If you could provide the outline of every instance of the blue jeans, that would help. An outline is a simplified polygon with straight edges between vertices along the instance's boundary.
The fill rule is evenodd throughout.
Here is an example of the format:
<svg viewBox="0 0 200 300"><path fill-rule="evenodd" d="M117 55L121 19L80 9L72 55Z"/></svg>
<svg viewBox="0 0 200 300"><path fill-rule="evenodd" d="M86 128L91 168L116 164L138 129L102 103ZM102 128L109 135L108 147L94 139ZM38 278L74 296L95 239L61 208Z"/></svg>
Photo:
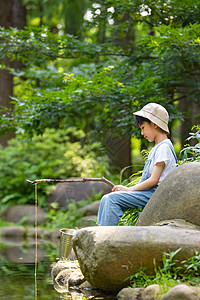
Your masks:
<svg viewBox="0 0 200 300"><path fill-rule="evenodd" d="M129 208L144 207L147 203L155 191L158 186L157 185L148 189L140 191L126 192L122 191L114 192L107 194L102 197L98 213L97 224L101 226L117 226L119 221L119 217L123 216L123 211ZM152 158L156 151L159 146L159 144L149 156L144 167L144 168L140 182L142 182L148 179L148 170L152 160Z"/></svg>
<svg viewBox="0 0 200 300"><path fill-rule="evenodd" d="M146 190L140 191L126 192L122 191L114 192L107 194L102 197L98 213L97 224L101 226L117 226L119 221L119 216L120 218L123 214L124 210L129 208L144 207L153 194L157 187L158 186L155 186L151 188Z"/></svg>

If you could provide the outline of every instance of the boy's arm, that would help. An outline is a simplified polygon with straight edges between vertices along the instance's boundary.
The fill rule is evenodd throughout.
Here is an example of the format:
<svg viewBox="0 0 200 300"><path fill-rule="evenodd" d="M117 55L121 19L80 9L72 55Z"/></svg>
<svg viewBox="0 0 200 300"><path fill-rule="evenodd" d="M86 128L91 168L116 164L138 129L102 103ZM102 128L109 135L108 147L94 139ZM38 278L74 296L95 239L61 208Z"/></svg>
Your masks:
<svg viewBox="0 0 200 300"><path fill-rule="evenodd" d="M160 162L156 164L153 170L151 177L144 181L134 186L130 187L126 187L122 185L118 185L113 188L112 190L115 191L141 191L147 189L156 185L159 181L161 175L165 166L165 164L164 162Z"/></svg>

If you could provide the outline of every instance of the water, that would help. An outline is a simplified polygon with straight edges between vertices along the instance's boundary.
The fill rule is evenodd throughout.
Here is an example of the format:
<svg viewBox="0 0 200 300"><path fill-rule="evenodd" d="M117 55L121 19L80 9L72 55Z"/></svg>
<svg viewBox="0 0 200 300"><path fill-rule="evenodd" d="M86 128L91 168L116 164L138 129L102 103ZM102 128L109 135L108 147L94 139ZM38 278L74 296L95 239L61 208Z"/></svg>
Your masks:
<svg viewBox="0 0 200 300"><path fill-rule="evenodd" d="M36 274L35 271L35 245L33 244L19 243L15 241L8 244L0 243L0 299L15 300L35 300L58 299L69 299L78 300L85 299L83 294L78 290L73 290L68 293L60 293L55 290L51 276L51 269L56 263L59 252L59 245L51 243L39 244L37 248L37 252L38 256ZM92 292L88 291L86 296L89 298L98 299L107 299L112 300L117 298L109 293L102 294L101 292Z"/></svg>
<svg viewBox="0 0 200 300"><path fill-rule="evenodd" d="M49 253L49 251L52 247L53 255L55 250L55 245L42 245L38 246L38 259L36 277L35 276L35 245L30 245L16 246L4 244L0 244L0 289L0 299L17 300L25 299L29 300L36 299L61 299L59 293L57 293L53 287L53 283L51 277L51 264Z"/></svg>

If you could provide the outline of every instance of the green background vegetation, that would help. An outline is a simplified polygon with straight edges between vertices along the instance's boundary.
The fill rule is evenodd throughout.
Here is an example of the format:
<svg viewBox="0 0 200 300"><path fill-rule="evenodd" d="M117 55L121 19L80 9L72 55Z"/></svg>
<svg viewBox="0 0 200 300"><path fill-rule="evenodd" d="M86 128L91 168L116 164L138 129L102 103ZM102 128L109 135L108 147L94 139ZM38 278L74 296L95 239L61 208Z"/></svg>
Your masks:
<svg viewBox="0 0 200 300"><path fill-rule="evenodd" d="M142 170L144 162L141 152L151 148L133 125L133 112L149 102L156 102L165 106L170 115L171 138L174 144L177 155L188 144L179 159L185 162L185 159L199 160L199 128L194 129L192 137L186 141L193 126L199 124L200 107L199 88L200 29L198 12L200 8L200 1L180 0L163 1L147 0L114 0L102 1L84 0L80 1L74 0L39 1L19 0L14 3L9 4L0 21L0 32L1 36L0 47L0 110L0 132L1 136L0 161L0 203L1 209L16 204L34 203L33 187L27 183L26 179L81 177L85 176L96 177L105 176L117 183L129 184L130 180L137 180L137 176L129 177ZM38 186L39 204L47 209L46 198L53 188L46 184ZM121 153L120 146L126 143Z"/></svg>
<svg viewBox="0 0 200 300"><path fill-rule="evenodd" d="M144 162L141 150L149 151L149 147L133 124L133 111L139 109L149 102L158 102L169 111L171 136L180 163L200 160L200 130L199 126L200 106L200 75L199 71L200 55L200 26L199 22L200 0L73 0L18 0L7 2L6 6L0 3L1 18L0 23L0 130L0 210L15 204L34 203L34 187L27 183L26 179L81 177L99 177L104 176L116 183L128 184L132 180L136 180L143 167ZM163 257L163 269L157 270L155 278L146 277L144 269L131 277L134 287L157 282L165 288L181 282L187 281L193 284L198 284L199 264L199 253L176 269L174 260L175 252ZM48 184L40 184L38 188L38 205L45 208L47 212L47 221L45 226L49 228L75 227L80 216L76 209L101 197L99 193L85 202L70 204L68 210L63 209L58 211L56 204L49 208L45 200L53 187ZM120 225L134 225L141 210L128 211L120 221ZM118 147L125 142L123 154ZM0 226L9 225L0 220ZM24 219L21 224L27 225Z"/></svg>

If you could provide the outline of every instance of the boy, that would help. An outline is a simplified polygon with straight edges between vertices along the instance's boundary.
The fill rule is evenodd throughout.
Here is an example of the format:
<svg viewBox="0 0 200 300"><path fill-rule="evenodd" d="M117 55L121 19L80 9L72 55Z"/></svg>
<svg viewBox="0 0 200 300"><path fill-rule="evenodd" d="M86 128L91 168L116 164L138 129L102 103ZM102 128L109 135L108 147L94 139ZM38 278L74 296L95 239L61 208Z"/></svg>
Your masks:
<svg viewBox="0 0 200 300"><path fill-rule="evenodd" d="M130 187L119 185L114 186L113 192L103 196L100 205L98 213L97 224L101 226L114 226L118 225L119 219L122 216L125 209L139 207L137 206L144 207L160 183L172 170L177 163L176 155L172 144L168 137L169 131L168 126L169 116L167 110L161 105L154 103L149 103L142 108L141 110L134 113L135 117L135 125L140 127L142 135L150 142L155 142L155 145L150 152L148 158L144 167L141 180L137 185Z"/></svg>

